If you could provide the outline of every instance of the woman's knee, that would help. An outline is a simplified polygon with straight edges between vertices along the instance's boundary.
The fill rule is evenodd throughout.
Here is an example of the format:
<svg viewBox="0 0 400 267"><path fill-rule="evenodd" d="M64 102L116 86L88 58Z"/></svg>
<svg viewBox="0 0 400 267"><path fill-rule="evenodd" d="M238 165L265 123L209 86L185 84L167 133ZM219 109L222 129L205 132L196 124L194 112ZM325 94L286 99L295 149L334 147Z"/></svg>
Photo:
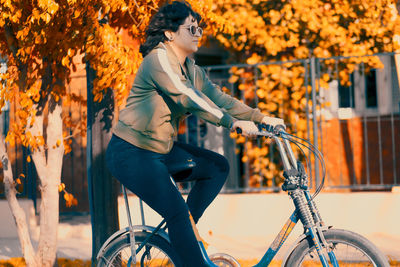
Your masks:
<svg viewBox="0 0 400 267"><path fill-rule="evenodd" d="M230 170L230 166L228 160L222 155L218 154L216 162L218 169L222 174L225 178L226 179L228 175Z"/></svg>

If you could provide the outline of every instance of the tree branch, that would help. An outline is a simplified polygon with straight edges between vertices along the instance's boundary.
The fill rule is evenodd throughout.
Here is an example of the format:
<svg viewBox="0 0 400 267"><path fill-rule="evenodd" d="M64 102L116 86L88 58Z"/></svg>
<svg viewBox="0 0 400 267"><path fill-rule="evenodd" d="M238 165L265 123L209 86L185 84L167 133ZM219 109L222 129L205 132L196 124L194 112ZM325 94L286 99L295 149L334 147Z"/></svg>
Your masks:
<svg viewBox="0 0 400 267"><path fill-rule="evenodd" d="M5 191L6 197L11 211L15 221L23 255L28 266L38 266L36 258L34 249L30 237L25 213L19 204L16 195L17 191L16 190L11 166L6 149L4 138L1 134L0 137L0 158L2 162L3 168Z"/></svg>

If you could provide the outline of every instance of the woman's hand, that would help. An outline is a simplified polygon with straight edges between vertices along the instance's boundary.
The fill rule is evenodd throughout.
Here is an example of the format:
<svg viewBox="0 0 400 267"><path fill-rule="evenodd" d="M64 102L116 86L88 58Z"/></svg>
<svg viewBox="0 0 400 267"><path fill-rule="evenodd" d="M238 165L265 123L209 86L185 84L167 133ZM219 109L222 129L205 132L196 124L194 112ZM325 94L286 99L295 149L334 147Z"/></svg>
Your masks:
<svg viewBox="0 0 400 267"><path fill-rule="evenodd" d="M285 127L286 129L284 122L284 120L279 118L269 117L270 116L266 116L262 119L262 123L268 125L270 125L274 127L278 125L281 125Z"/></svg>
<svg viewBox="0 0 400 267"><path fill-rule="evenodd" d="M258 128L253 121L247 121L239 120L235 122L234 122L232 126L231 130L234 131L238 128L239 128L243 131L242 132L241 134L245 136L254 136L258 132Z"/></svg>

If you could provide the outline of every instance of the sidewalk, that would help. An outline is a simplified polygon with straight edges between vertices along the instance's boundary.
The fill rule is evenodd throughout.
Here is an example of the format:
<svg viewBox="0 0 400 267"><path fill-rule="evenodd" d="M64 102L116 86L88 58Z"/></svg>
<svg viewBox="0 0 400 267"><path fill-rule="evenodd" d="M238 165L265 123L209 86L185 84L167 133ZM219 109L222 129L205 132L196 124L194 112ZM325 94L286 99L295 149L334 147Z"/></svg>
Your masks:
<svg viewBox="0 0 400 267"><path fill-rule="evenodd" d="M76 216L60 216L60 222L58 232L58 243L57 258L81 259L88 260L91 258L91 249L92 245L91 234L90 215L78 215ZM6 259L16 257L22 257L21 249L18 237L0 237L0 259ZM37 249L38 239L38 229L31 230L33 246Z"/></svg>

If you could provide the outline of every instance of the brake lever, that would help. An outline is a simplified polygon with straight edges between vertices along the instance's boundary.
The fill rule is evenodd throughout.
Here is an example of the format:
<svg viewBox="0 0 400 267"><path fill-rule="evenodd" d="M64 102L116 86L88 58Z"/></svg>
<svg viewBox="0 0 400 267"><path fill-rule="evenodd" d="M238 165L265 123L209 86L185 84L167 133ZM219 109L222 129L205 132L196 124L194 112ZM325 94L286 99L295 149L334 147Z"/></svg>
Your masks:
<svg viewBox="0 0 400 267"><path fill-rule="evenodd" d="M285 133L286 127L283 125L276 125L273 130L273 133L276 135L282 135L280 134Z"/></svg>

